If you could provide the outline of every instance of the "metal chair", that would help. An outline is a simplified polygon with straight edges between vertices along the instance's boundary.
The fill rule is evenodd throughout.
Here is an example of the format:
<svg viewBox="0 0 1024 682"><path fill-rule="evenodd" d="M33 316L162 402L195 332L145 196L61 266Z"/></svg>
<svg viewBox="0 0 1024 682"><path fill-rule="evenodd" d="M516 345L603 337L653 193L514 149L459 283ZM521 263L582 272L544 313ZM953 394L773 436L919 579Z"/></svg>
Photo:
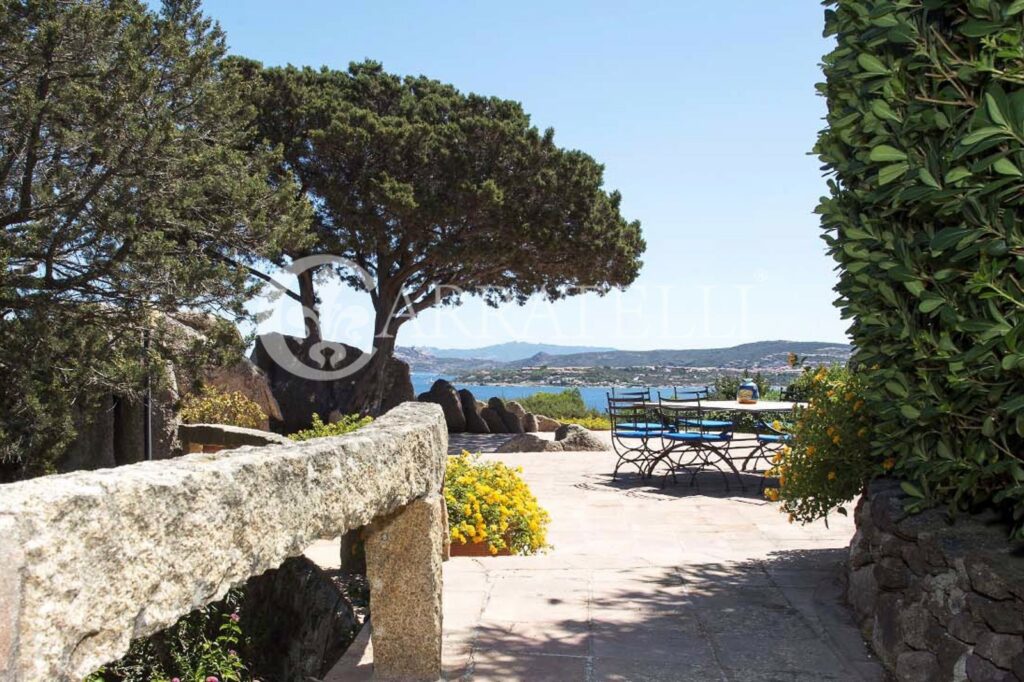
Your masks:
<svg viewBox="0 0 1024 682"><path fill-rule="evenodd" d="M649 462L656 452L651 449L649 444L652 439L660 439L662 431L661 421L652 421L653 408L644 395L628 395L607 393L608 415L611 426L611 437L613 449L618 457L611 479L616 479L620 467L624 464L636 466L642 478L648 477Z"/></svg>
<svg viewBox="0 0 1024 682"><path fill-rule="evenodd" d="M706 470L716 470L722 475L726 490L730 489L728 473L734 473L741 488L745 490L745 485L729 454L729 447L733 439L732 423L705 418L703 403L706 394L695 393L687 399L679 400L680 393L674 390L672 398L667 399L660 392L658 410L667 427L661 434L663 444L662 452L651 465L651 474L658 463L667 461L669 468L662 480L663 487L669 475L678 483L676 471L690 471L690 485L694 485L700 472Z"/></svg>
<svg viewBox="0 0 1024 682"><path fill-rule="evenodd" d="M754 447L744 460L741 466L741 470L746 471L751 462L755 463L759 460L763 460L770 468L774 454L793 441L793 435L784 430L781 423L777 426L762 419L755 421L756 432L755 436L756 442Z"/></svg>
<svg viewBox="0 0 1024 682"><path fill-rule="evenodd" d="M696 387L673 388L673 401L695 402L699 405L703 401L710 400L711 386L700 386ZM695 426L703 428L709 431L731 431L735 424L731 421L700 418L696 420L691 420L690 426Z"/></svg>

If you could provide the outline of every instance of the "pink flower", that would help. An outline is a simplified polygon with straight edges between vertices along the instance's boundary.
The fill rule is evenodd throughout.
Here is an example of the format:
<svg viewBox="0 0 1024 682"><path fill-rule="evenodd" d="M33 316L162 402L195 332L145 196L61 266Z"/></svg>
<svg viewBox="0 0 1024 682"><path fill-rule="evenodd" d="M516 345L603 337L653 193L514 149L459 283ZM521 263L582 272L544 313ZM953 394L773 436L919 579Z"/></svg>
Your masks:
<svg viewBox="0 0 1024 682"><path fill-rule="evenodd" d="M175 677L173 678L172 678L170 682L181 682L180 679L181 678Z"/></svg>
<svg viewBox="0 0 1024 682"><path fill-rule="evenodd" d="M232 613L230 617L231 621L236 623L240 621L240 616L238 612L237 611Z"/></svg>
<svg viewBox="0 0 1024 682"><path fill-rule="evenodd" d="M205 681L206 682L219 682L218 678L215 676L208 676Z"/></svg>

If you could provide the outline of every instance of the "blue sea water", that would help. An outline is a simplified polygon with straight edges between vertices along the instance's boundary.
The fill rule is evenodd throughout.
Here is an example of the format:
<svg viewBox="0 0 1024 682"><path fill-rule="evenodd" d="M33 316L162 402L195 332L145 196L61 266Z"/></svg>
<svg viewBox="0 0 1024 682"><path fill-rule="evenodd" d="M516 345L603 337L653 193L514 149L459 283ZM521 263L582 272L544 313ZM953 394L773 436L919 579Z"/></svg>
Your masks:
<svg viewBox="0 0 1024 682"><path fill-rule="evenodd" d="M511 386L497 385L471 385L455 383L457 389L468 388L477 399L485 402L492 397L498 397L504 400L514 400L540 392L558 393L568 389L564 386L536 385ZM588 407L602 411L607 407L606 394L611 391L611 387L597 386L578 387L585 403ZM415 393L419 394L429 390L434 381L440 378L452 381L452 376L413 372L411 376ZM671 391L671 388L662 388L663 391Z"/></svg>

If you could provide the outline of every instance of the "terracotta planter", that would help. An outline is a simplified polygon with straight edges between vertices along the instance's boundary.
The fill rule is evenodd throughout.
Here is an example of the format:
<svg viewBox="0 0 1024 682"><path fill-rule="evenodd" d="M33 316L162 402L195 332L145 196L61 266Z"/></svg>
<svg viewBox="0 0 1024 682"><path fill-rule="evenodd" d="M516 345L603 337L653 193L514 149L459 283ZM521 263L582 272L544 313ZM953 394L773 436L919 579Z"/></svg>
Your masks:
<svg viewBox="0 0 1024 682"><path fill-rule="evenodd" d="M497 553L492 555L489 550L487 542L463 544L459 542L452 542L450 545L450 556L455 557L459 556L464 557L481 557L504 556L511 556L512 552L508 549L501 549Z"/></svg>

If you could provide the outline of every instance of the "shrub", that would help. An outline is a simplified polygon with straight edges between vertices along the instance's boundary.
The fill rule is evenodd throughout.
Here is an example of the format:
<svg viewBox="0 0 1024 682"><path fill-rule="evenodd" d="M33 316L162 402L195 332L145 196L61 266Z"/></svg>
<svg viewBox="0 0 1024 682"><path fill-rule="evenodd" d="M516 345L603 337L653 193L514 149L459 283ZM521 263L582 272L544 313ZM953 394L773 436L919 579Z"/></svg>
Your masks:
<svg viewBox="0 0 1024 682"><path fill-rule="evenodd" d="M760 371L753 375L746 373L742 376L727 376L725 375L717 377L712 388L714 399L721 400L735 400L741 383L746 378L751 378L758 387L760 395L762 399L768 399L772 391L771 383Z"/></svg>
<svg viewBox="0 0 1024 682"><path fill-rule="evenodd" d="M782 510L790 514L792 519L807 522L826 517L834 509L845 515L844 505L859 495L870 478L892 468L892 460L879 461L872 453L870 439L871 423L865 411L863 376L840 366L805 371L801 378L806 387L808 406L799 411L791 430L793 441L776 455L769 475L779 478L779 489L769 488L764 493L769 500L782 499Z"/></svg>
<svg viewBox="0 0 1024 682"><path fill-rule="evenodd" d="M576 424L590 430L601 431L606 431L611 429L611 422L607 416L586 416L588 417L571 418L561 420L567 423Z"/></svg>
<svg viewBox="0 0 1024 682"><path fill-rule="evenodd" d="M572 388L557 393L539 392L517 400L527 412L544 415L554 419L563 420L598 416L599 412L587 407L578 388Z"/></svg>
<svg viewBox="0 0 1024 682"><path fill-rule="evenodd" d="M297 441L304 441L317 438L336 436L342 435L356 430L372 422L373 418L369 416L361 417L355 414L342 416L339 420L331 423L324 423L318 414L314 413L312 417L312 427L292 434L288 438Z"/></svg>
<svg viewBox="0 0 1024 682"><path fill-rule="evenodd" d="M522 469L510 467L500 462L484 462L464 451L461 455L449 457L445 480L445 494L452 542L463 544L486 542L491 553L506 549L515 554L533 554L547 547L546 534L549 517L546 511L539 506L537 500L521 477Z"/></svg>
<svg viewBox="0 0 1024 682"><path fill-rule="evenodd" d="M248 647L249 643L240 626L239 608L243 591L236 589L229 592L225 600L210 605L180 619L176 624L152 637L133 640L126 656L117 662L105 666L86 678L86 682L148 682L178 679L184 682L204 682L212 676L220 682L241 682L251 680L251 675L247 674L242 652Z"/></svg>
<svg viewBox="0 0 1024 682"><path fill-rule="evenodd" d="M888 0L832 0L826 14L826 35L837 37L837 48L823 59L827 82L820 87L828 102L828 129L821 133L816 150L831 173L830 194L818 207L830 252L839 264L839 305L850 320L858 365L865 369L864 399L872 420L874 455L895 457L895 472L918 501L913 508L944 500L955 510L996 504L1012 514L1015 536L1024 537L1024 324L1024 258L1024 5L1010 0L928 0L922 3L895 3Z"/></svg>
<svg viewBox="0 0 1024 682"><path fill-rule="evenodd" d="M260 430L266 422L267 416L257 404L238 392L226 393L212 386L204 386L199 392L188 395L182 401L179 414L180 419L187 424L220 424Z"/></svg>

